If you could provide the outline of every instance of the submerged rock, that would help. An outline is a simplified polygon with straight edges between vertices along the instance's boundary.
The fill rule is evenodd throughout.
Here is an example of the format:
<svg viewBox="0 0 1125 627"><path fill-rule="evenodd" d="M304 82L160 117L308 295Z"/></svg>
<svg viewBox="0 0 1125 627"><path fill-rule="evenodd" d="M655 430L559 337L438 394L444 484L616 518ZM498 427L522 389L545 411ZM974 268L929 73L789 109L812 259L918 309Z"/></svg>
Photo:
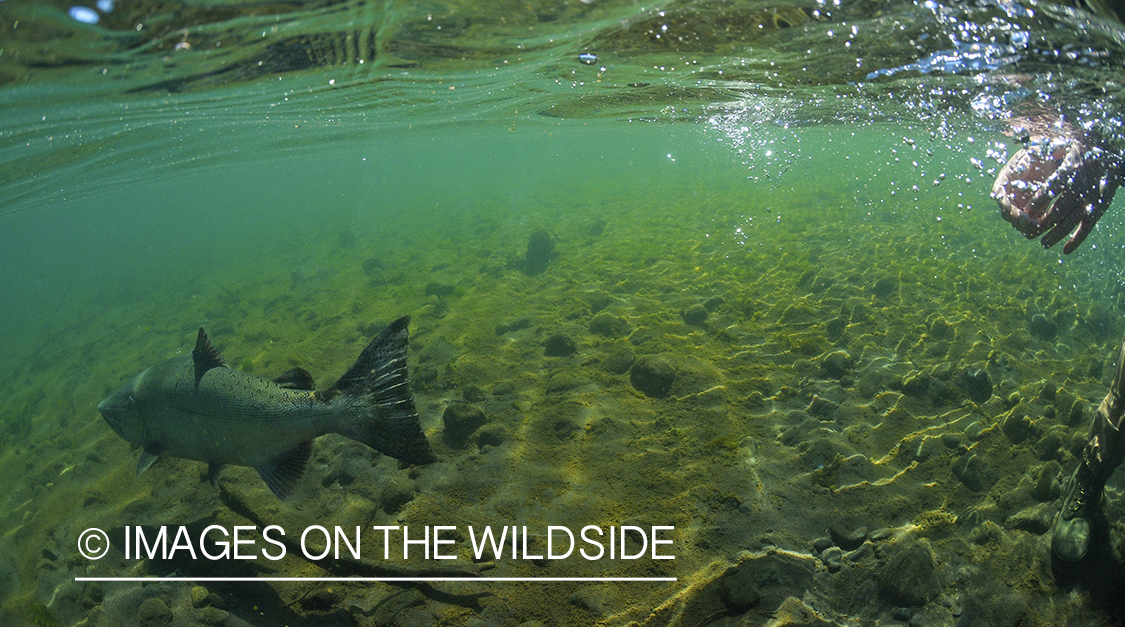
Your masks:
<svg viewBox="0 0 1125 627"><path fill-rule="evenodd" d="M630 370L636 360L636 356L631 348L627 346L623 346L618 348L608 355L601 365L604 370L613 374L624 374Z"/></svg>
<svg viewBox="0 0 1125 627"><path fill-rule="evenodd" d="M931 380L929 373L925 371L916 371L904 376L901 387L903 393L909 396L918 397L922 397L929 391Z"/></svg>
<svg viewBox="0 0 1125 627"><path fill-rule="evenodd" d="M524 260L524 272L530 276L535 276L545 271L549 263L555 256L554 250L555 244L554 240L546 229L539 227L530 233Z"/></svg>
<svg viewBox="0 0 1125 627"><path fill-rule="evenodd" d="M667 359L660 356L648 355L637 359L630 369L630 380L634 388L650 397L662 398L668 395L675 380L676 374L674 369Z"/></svg>
<svg viewBox="0 0 1125 627"><path fill-rule="evenodd" d="M531 327L533 325L533 321L527 317L523 317L504 323L498 324L495 328L496 335L503 335L507 333L518 331Z"/></svg>
<svg viewBox="0 0 1125 627"><path fill-rule="evenodd" d="M898 286L897 281L890 277L882 277L875 282L871 287L871 291L873 295L879 298L884 298L889 296L897 290Z"/></svg>
<svg viewBox="0 0 1125 627"><path fill-rule="evenodd" d="M1059 497L1061 491L1057 478L1062 472L1062 467L1057 461L1051 460L1043 465L1035 475L1035 481L1031 493L1033 497L1042 502L1049 502L1053 501Z"/></svg>
<svg viewBox="0 0 1125 627"><path fill-rule="evenodd" d="M1047 341L1053 339L1057 334L1057 325L1043 314L1040 313L1033 316L1029 324L1028 329L1032 336Z"/></svg>
<svg viewBox="0 0 1125 627"><path fill-rule="evenodd" d="M706 307L700 304L696 304L689 307L682 312L682 317L685 323L692 326L705 326L709 313Z"/></svg>
<svg viewBox="0 0 1125 627"><path fill-rule="evenodd" d="M631 330L629 323L624 319L607 312L602 311L594 316L590 321L589 326L590 333L608 338L617 338L627 336Z"/></svg>
<svg viewBox="0 0 1125 627"><path fill-rule="evenodd" d="M142 602L138 608L137 615L138 620L142 627L160 627L171 624L174 617L172 612L164 600L156 597L150 597Z"/></svg>
<svg viewBox="0 0 1125 627"><path fill-rule="evenodd" d="M196 610L193 614L194 619L199 623L206 626L219 626L227 624L229 617L228 612L214 607L207 607Z"/></svg>
<svg viewBox="0 0 1125 627"><path fill-rule="evenodd" d="M567 336L562 334L554 334L547 338L545 345L545 355L549 357L566 357L577 353L577 346L574 340Z"/></svg>
<svg viewBox="0 0 1125 627"><path fill-rule="evenodd" d="M720 598L727 610L733 615L741 614L757 605L762 600L751 568L748 564L743 566L729 568L722 577L719 583L719 592Z"/></svg>
<svg viewBox="0 0 1125 627"><path fill-rule="evenodd" d="M207 603L209 592L205 587L199 586L193 586L190 591L190 595L192 606L196 608L204 607Z"/></svg>
<svg viewBox="0 0 1125 627"><path fill-rule="evenodd" d="M835 545L846 551L851 551L860 547L867 538L868 527L864 520L858 516L852 515L845 515L832 521L828 529L831 538Z"/></svg>
<svg viewBox="0 0 1125 627"><path fill-rule="evenodd" d="M365 274L369 276L373 275L378 271L383 269L384 267L383 263L378 258L368 258L363 262L362 267Z"/></svg>
<svg viewBox="0 0 1125 627"><path fill-rule="evenodd" d="M1033 535L1041 535L1047 533L1051 528L1056 508L1053 503L1040 503L1024 509L1009 517L1005 522L1005 528L1025 531Z"/></svg>
<svg viewBox="0 0 1125 627"><path fill-rule="evenodd" d="M1013 444L1019 444L1035 433L1035 428L1027 414L1023 410L1023 406L1017 406L1003 421L1001 427L1006 436L1010 439Z"/></svg>
<svg viewBox="0 0 1125 627"><path fill-rule="evenodd" d="M986 402L992 396L993 384L990 376L987 371L982 368L970 367L962 371L961 380L961 384L968 397L976 403L980 404Z"/></svg>
<svg viewBox="0 0 1125 627"><path fill-rule="evenodd" d="M828 354L821 363L821 367L825 374L832 378L841 378L849 372L855 367L855 360L847 351L839 350Z"/></svg>
<svg viewBox="0 0 1125 627"><path fill-rule="evenodd" d="M929 540L922 539L909 543L892 556L878 571L879 593L890 602L903 606L922 606L937 596L942 589Z"/></svg>
<svg viewBox="0 0 1125 627"><path fill-rule="evenodd" d="M982 458L969 450L959 459L955 463L952 470L955 477L959 479L966 487L975 492L982 492L988 490L996 482L996 473Z"/></svg>
<svg viewBox="0 0 1125 627"><path fill-rule="evenodd" d="M839 316L828 321L825 326L826 332L829 339L834 341L840 338L840 337L847 328L848 322L844 317L839 317Z"/></svg>
<svg viewBox="0 0 1125 627"><path fill-rule="evenodd" d="M809 415L824 417L831 417L839 408L839 404L827 399L823 398L818 395L814 395L809 405L807 406L806 411Z"/></svg>
<svg viewBox="0 0 1125 627"><path fill-rule="evenodd" d="M939 316L930 324L930 336L939 340L948 340L955 338L955 329L944 317Z"/></svg>
<svg viewBox="0 0 1125 627"><path fill-rule="evenodd" d="M836 573L842 569L843 561L843 550L837 546L831 546L823 551L820 556L820 560L830 573Z"/></svg>
<svg viewBox="0 0 1125 627"><path fill-rule="evenodd" d="M443 413L443 441L455 448L464 447L474 432L488 422L487 416L480 408L469 404L455 403L448 406Z"/></svg>

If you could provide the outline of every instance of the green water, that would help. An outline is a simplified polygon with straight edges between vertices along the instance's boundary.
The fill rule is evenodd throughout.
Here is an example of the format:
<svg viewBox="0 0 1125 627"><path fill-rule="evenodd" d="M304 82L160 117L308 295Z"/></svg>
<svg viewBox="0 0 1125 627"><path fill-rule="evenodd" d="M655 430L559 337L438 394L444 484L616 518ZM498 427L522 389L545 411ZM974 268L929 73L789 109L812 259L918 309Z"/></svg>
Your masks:
<svg viewBox="0 0 1125 627"><path fill-rule="evenodd" d="M1093 578L1074 580L1051 570L1049 526L1095 409L1111 381L1122 325L1120 200L1070 257L1028 241L1002 221L989 194L996 171L1017 147L1003 118L1014 109L973 107L989 94L1060 106L1113 135L1118 93L1100 85L1120 74L1120 31L1093 16L1036 3L1034 17L992 5L683 3L441 4L189 4L154 7L122 0L93 27L67 18L64 4L0 2L0 183L0 316L5 322L0 417L0 622L7 624L495 625L1112 624L1122 608L1102 601L1121 587L1120 487L1112 481L1106 506L1111 529ZM213 489L201 462L164 458L136 477L137 454L97 414L97 402L147 366L191 349L201 324L231 366L268 378L299 365L325 390L387 322L411 315L410 384L438 463L412 468L334 434L319 438L299 488L282 503L249 468L229 467ZM384 560L370 547L360 560L305 560L293 546L279 562L131 559L119 552L125 526L201 528L280 524L291 538L308 526L457 526L456 560ZM547 526L672 526L674 560L474 560L467 547L467 526L528 526L539 550ZM869 72L912 64L959 41L1006 43L1022 28L1033 42L1001 67L867 78ZM675 582L208 582L201 577L675 577ZM108 530L116 550L97 561L77 553L78 535L90 526ZM487 423L458 436L444 411L464 402L483 410ZM555 246L542 272L526 265L529 237L543 228ZM194 582L77 582L76 577L187 577ZM641 380L647 365L674 375L656 393ZM829 534L864 530L856 547ZM992 387L981 397L972 381L983 371ZM569 337L572 348L553 353L554 335Z"/></svg>

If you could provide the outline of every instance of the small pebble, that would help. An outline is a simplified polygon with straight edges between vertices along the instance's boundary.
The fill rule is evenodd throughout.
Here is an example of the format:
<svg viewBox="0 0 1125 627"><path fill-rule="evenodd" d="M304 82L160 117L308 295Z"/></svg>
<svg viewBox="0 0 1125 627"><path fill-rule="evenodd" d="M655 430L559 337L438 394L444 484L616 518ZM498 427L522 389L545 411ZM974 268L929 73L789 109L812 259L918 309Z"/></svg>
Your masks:
<svg viewBox="0 0 1125 627"><path fill-rule="evenodd" d="M838 546L832 546L820 554L820 559L830 573L838 573L842 568L843 551Z"/></svg>

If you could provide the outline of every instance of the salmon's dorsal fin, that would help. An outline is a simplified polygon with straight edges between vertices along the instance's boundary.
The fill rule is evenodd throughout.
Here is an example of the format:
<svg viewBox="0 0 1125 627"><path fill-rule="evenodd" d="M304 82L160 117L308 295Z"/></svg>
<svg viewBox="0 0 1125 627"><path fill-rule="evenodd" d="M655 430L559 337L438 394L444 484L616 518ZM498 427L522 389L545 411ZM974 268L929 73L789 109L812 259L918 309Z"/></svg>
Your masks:
<svg viewBox="0 0 1125 627"><path fill-rule="evenodd" d="M312 375L307 371L299 367L295 367L273 379L280 387L290 389L312 391L316 388Z"/></svg>
<svg viewBox="0 0 1125 627"><path fill-rule="evenodd" d="M213 368L219 367L224 368L228 367L219 351L211 344L202 326L198 332L196 345L192 352L192 356L194 367L195 388L198 390L200 380L207 371Z"/></svg>

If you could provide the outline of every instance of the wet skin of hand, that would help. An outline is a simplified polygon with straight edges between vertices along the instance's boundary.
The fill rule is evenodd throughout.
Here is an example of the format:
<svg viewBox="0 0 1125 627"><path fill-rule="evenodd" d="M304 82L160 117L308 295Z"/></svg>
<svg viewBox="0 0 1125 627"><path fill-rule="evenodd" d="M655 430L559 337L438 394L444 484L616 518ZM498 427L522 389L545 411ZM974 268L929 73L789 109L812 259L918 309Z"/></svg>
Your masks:
<svg viewBox="0 0 1125 627"><path fill-rule="evenodd" d="M1067 124L1059 123L1035 130L1047 132L1032 135L1026 145L1013 156L1000 172L993 186L992 195L1000 205L1002 216L1030 240L1047 231L1040 242L1048 249L1066 236L1071 235L1062 250L1068 255L1081 244L1107 209L1122 178L1122 158L1115 152L1103 146L1091 134L1083 134Z"/></svg>

